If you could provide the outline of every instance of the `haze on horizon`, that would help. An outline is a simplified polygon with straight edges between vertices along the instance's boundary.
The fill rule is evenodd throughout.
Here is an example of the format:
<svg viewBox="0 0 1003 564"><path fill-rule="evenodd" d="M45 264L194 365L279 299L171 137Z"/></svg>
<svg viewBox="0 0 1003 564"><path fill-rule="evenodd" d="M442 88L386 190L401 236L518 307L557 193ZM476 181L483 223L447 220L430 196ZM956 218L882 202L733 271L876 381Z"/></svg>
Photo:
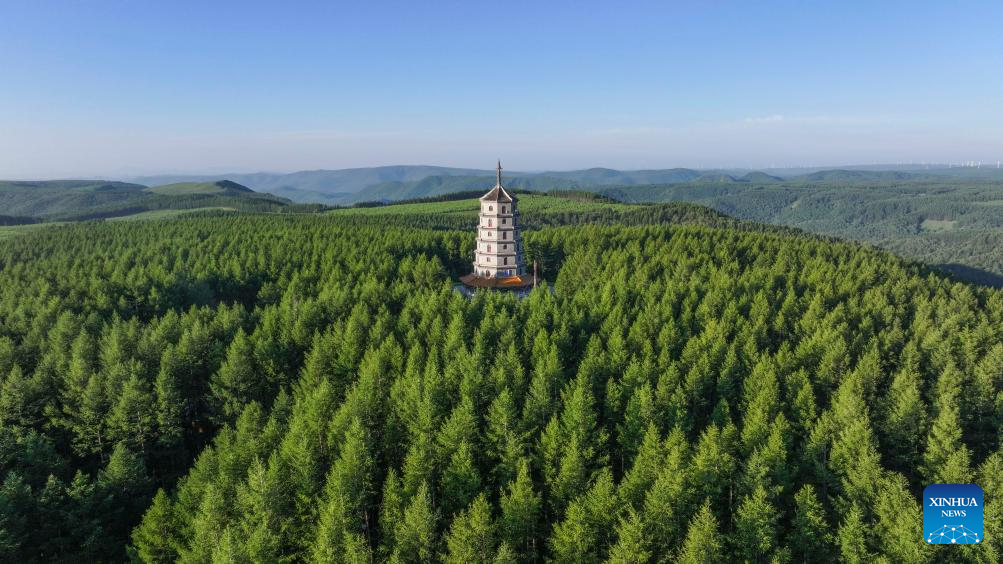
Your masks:
<svg viewBox="0 0 1003 564"><path fill-rule="evenodd" d="M142 3L109 0L89 2L50 1L6 5L0 30L0 178L118 177L147 174L273 171L411 164L488 168L498 156L513 170L554 170L604 166L623 169L684 167L707 168L981 160L994 163L1003 157L1003 63L1003 36L997 32L1003 9L999 2L966 2L942 6L902 2L844 2L825 7L794 2L718 3L446 2L298 3L216 2Z"/></svg>

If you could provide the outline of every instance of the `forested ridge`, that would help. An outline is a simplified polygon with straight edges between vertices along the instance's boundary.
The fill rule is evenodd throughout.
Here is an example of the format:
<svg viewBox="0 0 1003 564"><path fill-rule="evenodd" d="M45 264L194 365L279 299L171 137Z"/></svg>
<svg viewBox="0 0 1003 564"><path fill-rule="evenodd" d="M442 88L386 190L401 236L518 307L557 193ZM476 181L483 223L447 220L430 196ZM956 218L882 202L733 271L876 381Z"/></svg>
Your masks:
<svg viewBox="0 0 1003 564"><path fill-rule="evenodd" d="M294 204L289 200L266 193L255 192L239 184L225 180L212 183L191 183L148 188L142 185L117 182L74 180L59 181L0 181L0 210L19 217L0 216L0 225L16 225L46 221L80 221L120 217L158 210L184 210L225 207L241 211L283 213L303 213L321 210L324 206L317 204Z"/></svg>
<svg viewBox="0 0 1003 564"><path fill-rule="evenodd" d="M708 206L736 218L790 226L820 234L865 241L908 257L937 265L970 281L1003 287L1003 186L998 178L941 177L890 172L872 172L856 177L849 171L829 171L782 181L739 183L691 183L592 188L622 202L654 202L685 201Z"/></svg>
<svg viewBox="0 0 1003 564"><path fill-rule="evenodd" d="M159 221L81 223L35 230L0 242L0 561L276 562L280 561L619 562L999 561L1003 534L1003 292L953 281L873 248L767 229L752 229L691 211L641 211L628 226L572 213L524 233L528 256L543 259L546 284L522 301L507 293L480 293L470 301L451 289L452 280L469 269L475 239L459 218L337 212L326 216L203 214ZM985 541L981 546L939 547L922 544L920 493L927 483L974 483L985 490Z"/></svg>

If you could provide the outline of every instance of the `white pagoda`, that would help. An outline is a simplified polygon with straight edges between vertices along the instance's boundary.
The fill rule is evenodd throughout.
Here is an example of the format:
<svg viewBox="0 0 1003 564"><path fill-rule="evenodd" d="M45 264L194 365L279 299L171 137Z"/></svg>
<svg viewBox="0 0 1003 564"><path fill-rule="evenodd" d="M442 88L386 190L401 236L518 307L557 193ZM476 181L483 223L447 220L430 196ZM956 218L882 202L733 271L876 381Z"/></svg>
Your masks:
<svg viewBox="0 0 1003 564"><path fill-rule="evenodd" d="M526 273L523 247L519 229L519 214L517 208L517 199L503 187L501 175L502 167L498 161L496 185L479 199L480 207L477 243L472 273L460 279L467 286L482 287L522 288L532 285L533 281Z"/></svg>

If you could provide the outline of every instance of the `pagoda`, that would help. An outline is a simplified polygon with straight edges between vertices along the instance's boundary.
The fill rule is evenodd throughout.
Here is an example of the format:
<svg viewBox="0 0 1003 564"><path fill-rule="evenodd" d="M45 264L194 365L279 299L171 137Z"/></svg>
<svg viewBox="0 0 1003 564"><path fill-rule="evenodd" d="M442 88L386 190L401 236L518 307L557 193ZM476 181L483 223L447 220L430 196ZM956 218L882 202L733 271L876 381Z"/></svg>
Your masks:
<svg viewBox="0 0 1003 564"><path fill-rule="evenodd" d="M504 188L501 175L502 169L499 161L497 169L496 185L479 199L480 209L477 242L472 273L460 278L461 282L468 287L479 288L519 289L534 286L533 276L527 276L526 271L523 246L519 228L519 214L517 208L517 198Z"/></svg>

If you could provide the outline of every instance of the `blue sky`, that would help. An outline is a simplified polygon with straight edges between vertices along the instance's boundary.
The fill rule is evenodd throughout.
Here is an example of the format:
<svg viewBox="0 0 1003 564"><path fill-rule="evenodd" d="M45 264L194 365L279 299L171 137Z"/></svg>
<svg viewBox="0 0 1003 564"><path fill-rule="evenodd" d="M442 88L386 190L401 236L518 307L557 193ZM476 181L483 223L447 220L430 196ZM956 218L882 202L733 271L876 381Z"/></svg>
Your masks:
<svg viewBox="0 0 1003 564"><path fill-rule="evenodd" d="M0 178L33 178L181 172L274 171L417 163L489 168L498 156L512 169L533 170L605 166L621 168L825 165L880 162L986 160L1003 159L1003 4L996 2L518 2L151 2L117 1L60 2L7 0L0 16Z"/></svg>

